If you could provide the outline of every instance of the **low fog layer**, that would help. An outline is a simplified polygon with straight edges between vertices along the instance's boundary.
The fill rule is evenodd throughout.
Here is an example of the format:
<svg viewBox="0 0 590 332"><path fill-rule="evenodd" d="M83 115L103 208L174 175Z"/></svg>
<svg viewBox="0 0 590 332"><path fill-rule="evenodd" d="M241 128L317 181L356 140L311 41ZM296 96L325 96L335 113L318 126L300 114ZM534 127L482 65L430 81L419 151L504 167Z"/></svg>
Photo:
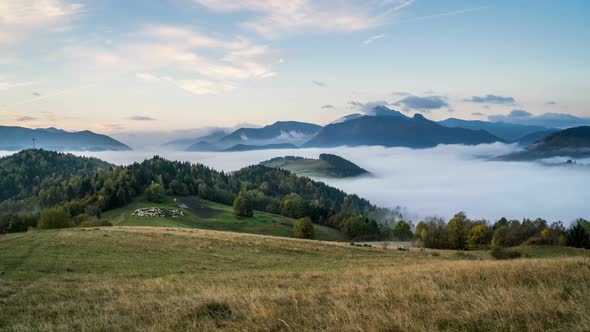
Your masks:
<svg viewBox="0 0 590 332"><path fill-rule="evenodd" d="M589 190L590 178L590 167L574 166L547 166L534 162L520 162L486 161L487 158L515 151L515 146L496 143L472 147L464 146L440 146L431 149L417 150L402 148L369 147L321 149L271 150L240 152L148 152L140 151L85 153L75 153L97 157L116 164L126 164L152 157L155 153L169 159L201 163L219 170L230 171L278 156L292 155L306 157L317 157L324 152L336 154L348 159L374 174L374 177L365 177L354 179L320 179L326 183L366 198L375 204L392 208L400 205L408 218L415 220L427 216L436 215L448 218L458 211L464 211L472 218L483 218L494 220L503 216L516 219L541 217L551 221L561 220L567 224L578 217L590 218Z"/></svg>

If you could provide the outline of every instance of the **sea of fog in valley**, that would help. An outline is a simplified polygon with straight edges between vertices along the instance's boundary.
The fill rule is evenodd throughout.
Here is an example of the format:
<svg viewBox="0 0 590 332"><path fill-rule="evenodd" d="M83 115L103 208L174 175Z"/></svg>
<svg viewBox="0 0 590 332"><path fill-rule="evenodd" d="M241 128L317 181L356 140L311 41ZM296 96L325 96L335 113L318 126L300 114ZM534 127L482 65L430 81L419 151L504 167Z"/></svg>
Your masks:
<svg viewBox="0 0 590 332"><path fill-rule="evenodd" d="M348 159L370 172L375 176L350 179L317 179L350 193L355 193L377 205L392 208L399 206L406 217L415 221L423 217L436 215L448 218L458 211L464 211L472 218L483 218L494 220L503 216L516 219L541 217L550 221L560 220L567 224L578 217L590 218L590 166L547 166L563 162L566 158L553 158L546 163L489 161L494 157L516 150L515 146L498 143L475 146L443 145L429 149L416 150L405 148L365 147L344 147L324 149L271 150L240 152L190 152L168 151L72 152L78 155L93 156L115 164L127 164L149 158L156 154L168 159L201 163L218 170L231 171L275 157L288 155L317 158L320 153L333 153ZM589 160L581 160L582 164L590 164ZM0 152L2 156L13 152Z"/></svg>

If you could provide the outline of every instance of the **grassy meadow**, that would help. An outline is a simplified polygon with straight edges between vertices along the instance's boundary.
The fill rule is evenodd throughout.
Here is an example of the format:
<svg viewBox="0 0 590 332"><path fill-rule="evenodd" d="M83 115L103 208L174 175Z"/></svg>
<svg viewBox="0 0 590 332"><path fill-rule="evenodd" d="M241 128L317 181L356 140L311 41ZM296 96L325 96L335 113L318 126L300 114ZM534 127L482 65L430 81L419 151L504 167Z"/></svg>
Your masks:
<svg viewBox="0 0 590 332"><path fill-rule="evenodd" d="M285 331L323 330L340 331L586 331L590 330L590 255L588 251L569 248L543 247L524 247L527 257L509 261L494 261L486 251L468 252L425 250L415 248L405 251L380 247L361 247L335 242L313 241L189 228L116 226L112 227L35 231L0 236L0 331L110 331L117 330L168 331L172 330Z"/></svg>
<svg viewBox="0 0 590 332"><path fill-rule="evenodd" d="M105 212L103 217L114 225L123 226L144 226L167 227L194 228L257 234L289 237L292 236L292 231L295 220L290 218L279 215L256 211L253 218L237 217L233 212L233 207L201 199L197 197L178 197L174 202L174 198L167 196L163 203L148 202L143 196L130 204L123 207ZM178 205L184 205L185 217L140 217L131 215L136 209L152 207L177 208ZM341 232L333 228L318 225L314 225L317 239L331 241L342 241L346 238Z"/></svg>

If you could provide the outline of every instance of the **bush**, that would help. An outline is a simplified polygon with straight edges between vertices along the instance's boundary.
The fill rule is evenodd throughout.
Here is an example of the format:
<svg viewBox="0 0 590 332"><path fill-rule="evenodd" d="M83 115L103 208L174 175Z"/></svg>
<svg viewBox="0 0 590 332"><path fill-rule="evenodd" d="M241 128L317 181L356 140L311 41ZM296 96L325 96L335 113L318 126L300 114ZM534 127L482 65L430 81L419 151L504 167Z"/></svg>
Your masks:
<svg viewBox="0 0 590 332"><path fill-rule="evenodd" d="M219 302L212 302L206 304L203 308L207 315L213 319L218 320L225 320L230 319L233 313L230 306L228 304Z"/></svg>
<svg viewBox="0 0 590 332"><path fill-rule="evenodd" d="M73 226L70 221L70 217L66 209L62 207L57 207L55 208L50 208L43 210L40 214L38 225L39 229L55 229L71 227Z"/></svg>
<svg viewBox="0 0 590 332"><path fill-rule="evenodd" d="M568 246L590 249L590 234L585 226L589 222L582 219L579 219L576 223L570 226L566 233L566 242Z"/></svg>
<svg viewBox="0 0 590 332"><path fill-rule="evenodd" d="M242 194L239 194L235 199L233 203L233 208L234 212L237 216L246 217L253 217L254 214L253 211L251 203L249 199L246 195Z"/></svg>
<svg viewBox="0 0 590 332"><path fill-rule="evenodd" d="M165 196L165 192L164 188L158 183L154 182L145 190L146 197L148 201L153 202L159 203L163 202Z"/></svg>
<svg viewBox="0 0 590 332"><path fill-rule="evenodd" d="M315 237L315 230L310 218L303 218L296 221L293 228L293 235L295 238L308 239L314 239Z"/></svg>
<svg viewBox="0 0 590 332"><path fill-rule="evenodd" d="M20 232L24 232L29 229L37 226L39 216L36 214L8 214L0 217L0 234L9 233Z"/></svg>
<svg viewBox="0 0 590 332"><path fill-rule="evenodd" d="M521 257L522 255L519 251L510 249L507 249L496 247L491 251L491 256L496 259L500 260L504 260L515 259Z"/></svg>

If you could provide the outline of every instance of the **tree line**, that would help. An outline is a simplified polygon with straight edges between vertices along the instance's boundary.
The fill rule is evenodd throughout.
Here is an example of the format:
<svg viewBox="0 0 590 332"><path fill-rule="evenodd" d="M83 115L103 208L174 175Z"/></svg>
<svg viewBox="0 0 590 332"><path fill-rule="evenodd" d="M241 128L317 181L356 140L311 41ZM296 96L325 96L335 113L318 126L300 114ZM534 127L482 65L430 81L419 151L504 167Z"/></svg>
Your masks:
<svg viewBox="0 0 590 332"><path fill-rule="evenodd" d="M100 219L102 212L126 205L142 194L150 195L154 183L168 195L195 195L208 200L232 206L237 198L249 209L274 213L293 218L307 217L315 223L337 228L355 239L376 239L380 237L380 228L376 220L396 212L376 207L366 200L305 177L299 177L289 171L257 165L247 167L232 173L219 172L201 164L166 160L158 156L126 166L112 166L97 159L80 157L37 149L23 151L0 160L0 165L9 165L0 172L0 184L6 185L0 205L0 218L12 221L3 224L0 233L24 228L14 225L24 211L41 211L48 208L63 208L70 220L83 220L86 216ZM23 220L22 225L31 223L34 214L29 213Z"/></svg>
<svg viewBox="0 0 590 332"><path fill-rule="evenodd" d="M524 245L565 245L583 248L590 248L590 222L579 218L566 229L562 222L549 223L545 220L540 218L536 219L513 220L502 218L492 224L485 220L471 220L461 211L446 223L443 218L433 217L419 222L415 229L415 238L426 248L467 250L494 248L503 248Z"/></svg>

